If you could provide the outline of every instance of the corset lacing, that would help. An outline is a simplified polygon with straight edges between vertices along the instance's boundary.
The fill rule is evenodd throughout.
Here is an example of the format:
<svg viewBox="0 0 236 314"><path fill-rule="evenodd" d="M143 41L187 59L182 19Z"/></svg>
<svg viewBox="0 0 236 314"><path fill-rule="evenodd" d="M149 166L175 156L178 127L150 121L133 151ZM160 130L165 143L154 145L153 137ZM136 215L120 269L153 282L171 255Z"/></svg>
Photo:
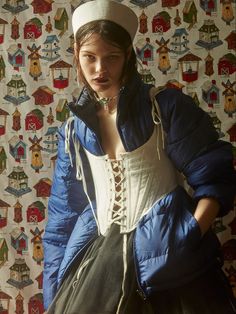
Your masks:
<svg viewBox="0 0 236 314"><path fill-rule="evenodd" d="M124 222L126 218L126 207L124 206L125 198L125 188L124 183L125 179L124 174L124 168L121 160L111 160L112 174L114 175L115 187L115 197L114 206L112 210L112 216L111 223L114 223L120 226L125 226ZM123 240L123 244L122 248L123 252L123 272L122 289L122 293L117 309L116 314L119 314L121 305L125 294L125 281L127 270L127 235L125 232L122 236Z"/></svg>

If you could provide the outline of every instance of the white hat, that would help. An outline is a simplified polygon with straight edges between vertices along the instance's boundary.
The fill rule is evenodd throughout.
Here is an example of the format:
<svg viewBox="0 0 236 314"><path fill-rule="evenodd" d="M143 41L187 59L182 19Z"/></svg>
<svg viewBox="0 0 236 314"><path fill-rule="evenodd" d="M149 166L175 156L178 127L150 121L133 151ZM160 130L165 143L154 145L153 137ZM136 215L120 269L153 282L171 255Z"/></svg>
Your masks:
<svg viewBox="0 0 236 314"><path fill-rule="evenodd" d="M138 25L138 19L135 13L127 6L117 2L110 0L97 0L93 1L89 1L77 7L74 12L72 16L72 25L74 36L75 36L80 27L84 25L89 22L99 20L108 20L114 22L124 28L129 34L130 34L132 41L136 33Z"/></svg>

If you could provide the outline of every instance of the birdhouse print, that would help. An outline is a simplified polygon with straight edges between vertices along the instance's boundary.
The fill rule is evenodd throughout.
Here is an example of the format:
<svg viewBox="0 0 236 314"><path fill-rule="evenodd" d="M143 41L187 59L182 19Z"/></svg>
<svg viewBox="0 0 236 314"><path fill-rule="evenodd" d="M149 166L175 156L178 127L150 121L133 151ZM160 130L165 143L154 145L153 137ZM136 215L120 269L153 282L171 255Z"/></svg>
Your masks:
<svg viewBox="0 0 236 314"><path fill-rule="evenodd" d="M5 25L9 23L8 22L1 18L0 19L0 43L1 45L4 41L5 29Z"/></svg>
<svg viewBox="0 0 236 314"><path fill-rule="evenodd" d="M232 287L234 297L236 298L236 270L231 264L229 268L227 268L226 266L225 271L228 275L227 277L231 287Z"/></svg>
<svg viewBox="0 0 236 314"><path fill-rule="evenodd" d="M75 43L74 39L74 35L72 33L69 38L70 39L70 43L69 46L66 51L72 54L74 54L74 41Z"/></svg>
<svg viewBox="0 0 236 314"><path fill-rule="evenodd" d="M199 61L201 61L201 58L191 53L187 53L187 54L180 58L178 61L180 64L182 75L183 82L184 81L188 82L190 83L197 80L198 79Z"/></svg>
<svg viewBox="0 0 236 314"><path fill-rule="evenodd" d="M27 286L31 285L33 282L30 277L30 269L23 258L17 258L16 257L15 262L10 268L10 277L7 281L9 284L17 288L18 289L22 289Z"/></svg>
<svg viewBox="0 0 236 314"><path fill-rule="evenodd" d="M143 42L141 40L140 43L137 43L136 50L138 58L141 60L144 65L148 65L148 61L149 62L154 60L154 46L150 44L150 38L146 38L146 42L143 46Z"/></svg>
<svg viewBox="0 0 236 314"><path fill-rule="evenodd" d="M31 4L33 7L33 13L36 14L41 14L48 13L52 11L52 3L55 1L51 0L33 0L31 3Z"/></svg>
<svg viewBox="0 0 236 314"><path fill-rule="evenodd" d="M169 54L168 54L170 50L167 46L170 40L165 41L163 37L162 37L160 41L156 40L156 43L160 46L157 50L157 52L159 55L158 65L158 69L164 74L167 74L167 72L171 67L169 58Z"/></svg>
<svg viewBox="0 0 236 314"><path fill-rule="evenodd" d="M217 11L217 0L200 0L200 7L205 11L206 15L209 15L210 16Z"/></svg>
<svg viewBox="0 0 236 314"><path fill-rule="evenodd" d="M130 0L130 4L131 3L138 6L142 8L147 7L152 4L158 1L156 0Z"/></svg>
<svg viewBox="0 0 236 314"><path fill-rule="evenodd" d="M43 252L42 238L41 236L44 231L45 230L39 230L37 226L33 232L32 228L30 231L33 236L34 236L31 241L33 244L33 259L40 265L43 260L44 255Z"/></svg>
<svg viewBox="0 0 236 314"><path fill-rule="evenodd" d="M52 183L52 181L48 178L41 178L35 186L34 184L34 187L36 191L36 195L37 197L41 197L45 198L50 196L51 189Z"/></svg>
<svg viewBox="0 0 236 314"><path fill-rule="evenodd" d="M5 134L6 126L6 121L7 117L9 114L9 113L0 108L0 136Z"/></svg>
<svg viewBox="0 0 236 314"><path fill-rule="evenodd" d="M228 133L230 138L230 141L233 145L233 143L236 143L236 123L226 132ZM236 200L235 201L236 203Z"/></svg>
<svg viewBox="0 0 236 314"><path fill-rule="evenodd" d="M16 15L11 23L11 38L15 40L17 40L20 36L19 28L20 22L17 20Z"/></svg>
<svg viewBox="0 0 236 314"><path fill-rule="evenodd" d="M224 256L224 260L230 262L234 262L232 261L236 260L236 239L231 239L222 244L222 251Z"/></svg>
<svg viewBox="0 0 236 314"><path fill-rule="evenodd" d="M25 231L23 227L19 228L20 227L15 227L10 234L11 236L11 246L18 252L16 253L21 255L27 252L28 250L28 237L25 233L24 231Z"/></svg>
<svg viewBox="0 0 236 314"><path fill-rule="evenodd" d="M213 105L219 103L219 89L216 85L216 81L214 80L210 81L206 81L202 86L202 99L208 104L209 108L213 108Z"/></svg>
<svg viewBox="0 0 236 314"><path fill-rule="evenodd" d="M31 148L30 146L30 151L32 152L31 161L31 166L35 171L35 172L39 173L39 170L43 167L43 163L42 159L41 150L43 149L40 145L41 140L42 142L42 136L41 138L37 138L36 134L33 138L29 138L29 140L32 144Z"/></svg>
<svg viewBox="0 0 236 314"><path fill-rule="evenodd" d="M191 1L187 0L185 3L183 10L183 21L189 24L188 30L189 29L190 29L196 24L197 20L197 9L195 4L194 1Z"/></svg>
<svg viewBox="0 0 236 314"><path fill-rule="evenodd" d="M142 35L143 34L147 33L148 29L147 24L147 16L143 10L142 13L139 18L139 31Z"/></svg>
<svg viewBox="0 0 236 314"><path fill-rule="evenodd" d="M24 304L23 306L24 299L19 290L17 297L16 295L15 300L15 313L18 314L23 314L25 312L24 309Z"/></svg>
<svg viewBox="0 0 236 314"><path fill-rule="evenodd" d="M184 85L177 80L175 79L170 79L172 80L168 80L166 84L165 84L167 88L173 88L177 89L182 90L185 85Z"/></svg>
<svg viewBox="0 0 236 314"><path fill-rule="evenodd" d="M8 59L9 63L13 66L14 70L20 71L19 70L19 68L25 66L25 54L23 50L21 48L21 44L12 44L7 51L8 53Z"/></svg>
<svg viewBox="0 0 236 314"><path fill-rule="evenodd" d="M212 49L220 45L222 45L223 42L219 39L219 28L215 25L213 20L205 20L203 25L199 30L199 40L195 43L198 45L208 50Z"/></svg>
<svg viewBox="0 0 236 314"><path fill-rule="evenodd" d="M217 116L215 111L211 111L208 113L215 128L219 135L219 139L220 138L224 137L224 133L222 132L221 127L222 123L221 122Z"/></svg>
<svg viewBox="0 0 236 314"><path fill-rule="evenodd" d="M25 23L24 30L24 39L34 39L32 40L39 38L42 34L42 23L38 18L34 17Z"/></svg>
<svg viewBox="0 0 236 314"><path fill-rule="evenodd" d="M44 205L41 201L35 201L30 205L28 206L27 211L27 222L36 224L44 220L45 218L45 211L46 207Z"/></svg>
<svg viewBox="0 0 236 314"><path fill-rule="evenodd" d="M180 10L176 9L176 14L174 18L174 25L178 26L177 27L181 25L182 21L182 20L180 16L179 11Z"/></svg>
<svg viewBox="0 0 236 314"><path fill-rule="evenodd" d="M51 65L50 65L49 69L50 68L52 72L53 85L55 88L62 89L68 87L69 83L70 70L72 67L72 65L62 60L60 60L55 63Z"/></svg>
<svg viewBox="0 0 236 314"><path fill-rule="evenodd" d="M222 85L225 89L223 92L224 100L224 109L225 113L227 113L229 117L232 117L233 115L236 111L236 90L234 86L236 86L236 82L235 80L232 84L228 79L226 83L223 82Z"/></svg>
<svg viewBox="0 0 236 314"><path fill-rule="evenodd" d="M236 51L236 30L232 31L231 32L225 39L225 41L226 41L228 45L228 49L230 50L231 49L235 51Z"/></svg>
<svg viewBox="0 0 236 314"><path fill-rule="evenodd" d="M205 62L205 72L204 72L207 76L211 76L214 72L214 68L213 63L214 59L213 58L210 54L209 52L207 56L204 60Z"/></svg>
<svg viewBox="0 0 236 314"><path fill-rule="evenodd" d="M26 92L26 85L21 76L22 75L15 74L17 75L12 75L12 79L7 83L7 94L8 95L4 96L4 99L16 105L18 105L30 99Z"/></svg>
<svg viewBox="0 0 236 314"><path fill-rule="evenodd" d="M230 52L219 59L218 64L218 73L219 75L228 76L236 72L236 56Z"/></svg>
<svg viewBox="0 0 236 314"><path fill-rule="evenodd" d="M0 199L0 229L6 226L7 224L8 213L8 209L10 206L9 204L4 201Z"/></svg>
<svg viewBox="0 0 236 314"><path fill-rule="evenodd" d="M30 63L29 72L30 76L36 81L38 80L38 77L40 77L42 73L41 70L40 60L39 60L41 57L38 51L41 47L42 46L36 47L35 43L34 45L33 43L32 47L28 46L27 47L30 52L31 52L28 57L30 59Z"/></svg>
<svg viewBox="0 0 236 314"><path fill-rule="evenodd" d="M6 66L3 58L1 54L0 56L0 82L4 77L5 79L5 70Z"/></svg>
<svg viewBox="0 0 236 314"><path fill-rule="evenodd" d="M142 79L145 83L155 85L155 79L153 75L152 74L150 69L140 69L139 73L140 73Z"/></svg>
<svg viewBox="0 0 236 314"><path fill-rule="evenodd" d="M175 29L175 31L172 37L173 39L170 44L171 46L171 52L177 54L177 55L181 55L185 53L189 50L188 46L189 42L188 37L188 33L185 28L178 28L180 29Z"/></svg>
<svg viewBox="0 0 236 314"><path fill-rule="evenodd" d="M14 14L19 13L29 8L27 4L26 5L25 0L17 1L19 0L5 0L6 3L2 6L3 8L4 9L9 11Z"/></svg>
<svg viewBox="0 0 236 314"><path fill-rule="evenodd" d="M4 238L0 238L0 267L4 265L8 260L8 251L9 251L7 243L5 239Z"/></svg>
<svg viewBox="0 0 236 314"><path fill-rule="evenodd" d="M68 29L68 22L69 18L67 12L65 8L58 8L56 14L54 18L55 24L55 29L59 30L61 31L59 35L60 36L62 36Z"/></svg>
<svg viewBox="0 0 236 314"><path fill-rule="evenodd" d="M53 95L56 93L49 88L50 87L44 86L40 86L32 95L35 99L35 105L38 105L43 106L51 104L54 100Z"/></svg>
<svg viewBox="0 0 236 314"><path fill-rule="evenodd" d="M13 114L12 115L12 129L15 131L19 131L21 128L21 115L20 111L17 108L17 106Z"/></svg>
<svg viewBox="0 0 236 314"><path fill-rule="evenodd" d="M26 115L25 122L25 130L31 131L35 131L40 130L43 126L43 118L44 116L41 110L37 109L34 109Z"/></svg>
<svg viewBox="0 0 236 314"><path fill-rule="evenodd" d="M4 171L6 170L6 164L7 156L5 150L3 146L0 146L0 174Z"/></svg>
<svg viewBox="0 0 236 314"><path fill-rule="evenodd" d="M23 142L23 136L21 135L19 136L15 135L10 139L9 144L9 151L11 155L12 155L16 162L19 162L23 160L26 160L26 146L27 146L25 142Z"/></svg>
<svg viewBox="0 0 236 314"><path fill-rule="evenodd" d="M47 117L47 122L50 126L51 125L54 123L54 116L52 112L52 108L50 106L49 111L49 113Z"/></svg>
<svg viewBox="0 0 236 314"><path fill-rule="evenodd" d="M180 4L180 0L162 0L162 7L165 7L169 8L174 7Z"/></svg>
<svg viewBox="0 0 236 314"><path fill-rule="evenodd" d="M170 23L171 19L171 17L168 12L164 11L163 11L154 16L154 17L152 21L152 32L155 33L161 33L166 32L170 29L171 25Z"/></svg>
<svg viewBox="0 0 236 314"><path fill-rule="evenodd" d="M235 18L234 13L236 12L233 9L232 4L232 0L222 0L220 1L222 5L222 19L227 25L231 25L230 24Z"/></svg>
<svg viewBox="0 0 236 314"><path fill-rule="evenodd" d="M28 308L28 313L33 313L42 314L44 313L43 300L43 294L41 293L39 293L33 296L29 299Z"/></svg>
<svg viewBox="0 0 236 314"><path fill-rule="evenodd" d="M43 150L49 153L53 153L57 152L58 140L58 128L56 127L49 127L45 135L45 140L43 141L44 145L44 149Z"/></svg>
<svg viewBox="0 0 236 314"><path fill-rule="evenodd" d="M46 39L43 44L42 55L42 57L41 58L46 60L49 61L53 61L59 58L60 56L59 52L60 50L59 44L58 46L59 41L56 35L48 35Z"/></svg>
<svg viewBox="0 0 236 314"><path fill-rule="evenodd" d="M22 209L23 207L19 201L17 199L17 203L16 201L15 205L13 205L14 211L14 215L13 220L17 223L18 223L22 222L23 218L22 213Z"/></svg>
<svg viewBox="0 0 236 314"><path fill-rule="evenodd" d="M70 116L70 112L68 107L68 103L67 99L60 99L56 108L56 118L57 120L62 122L66 121L69 117Z"/></svg>
<svg viewBox="0 0 236 314"><path fill-rule="evenodd" d="M13 171L8 175L8 187L4 190L18 197L30 192L32 190L31 189L28 185L28 177L25 172L24 173L23 167L17 166L18 167L13 167Z"/></svg>
<svg viewBox="0 0 236 314"><path fill-rule="evenodd" d="M38 275L35 279L38 283L38 289L43 289L43 273L42 271L39 275L39 277Z"/></svg>
<svg viewBox="0 0 236 314"><path fill-rule="evenodd" d="M52 31L52 27L51 18L52 17L48 16L48 21L46 25L45 26L45 31L49 33L53 32Z"/></svg>
<svg viewBox="0 0 236 314"><path fill-rule="evenodd" d="M9 311L10 305L10 301L12 298L11 296L1 290L1 287L0 290L0 313L3 314L12 314Z"/></svg>

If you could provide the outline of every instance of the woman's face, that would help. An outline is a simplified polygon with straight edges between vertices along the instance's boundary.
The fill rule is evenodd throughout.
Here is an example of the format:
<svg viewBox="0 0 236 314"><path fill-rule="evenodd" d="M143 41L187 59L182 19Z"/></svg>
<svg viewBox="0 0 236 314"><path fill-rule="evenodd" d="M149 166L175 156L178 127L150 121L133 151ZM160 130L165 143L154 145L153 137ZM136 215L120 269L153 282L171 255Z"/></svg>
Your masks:
<svg viewBox="0 0 236 314"><path fill-rule="evenodd" d="M120 89L121 85L121 78L125 61L125 54L121 49L106 42L101 38L99 34L92 34L84 43L80 48L78 55L79 63L83 74L87 82L93 90L97 93L99 97L111 97L117 95ZM75 49L76 52L76 46Z"/></svg>

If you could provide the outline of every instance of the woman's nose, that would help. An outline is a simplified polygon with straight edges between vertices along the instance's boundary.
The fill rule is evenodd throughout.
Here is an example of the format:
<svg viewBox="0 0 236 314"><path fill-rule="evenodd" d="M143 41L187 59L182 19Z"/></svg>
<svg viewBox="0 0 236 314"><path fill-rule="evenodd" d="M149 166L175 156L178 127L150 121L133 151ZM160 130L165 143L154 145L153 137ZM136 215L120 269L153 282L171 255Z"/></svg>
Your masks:
<svg viewBox="0 0 236 314"><path fill-rule="evenodd" d="M103 59L99 59L98 61L97 59L96 66L96 72L102 72L106 71L106 64L104 60Z"/></svg>

